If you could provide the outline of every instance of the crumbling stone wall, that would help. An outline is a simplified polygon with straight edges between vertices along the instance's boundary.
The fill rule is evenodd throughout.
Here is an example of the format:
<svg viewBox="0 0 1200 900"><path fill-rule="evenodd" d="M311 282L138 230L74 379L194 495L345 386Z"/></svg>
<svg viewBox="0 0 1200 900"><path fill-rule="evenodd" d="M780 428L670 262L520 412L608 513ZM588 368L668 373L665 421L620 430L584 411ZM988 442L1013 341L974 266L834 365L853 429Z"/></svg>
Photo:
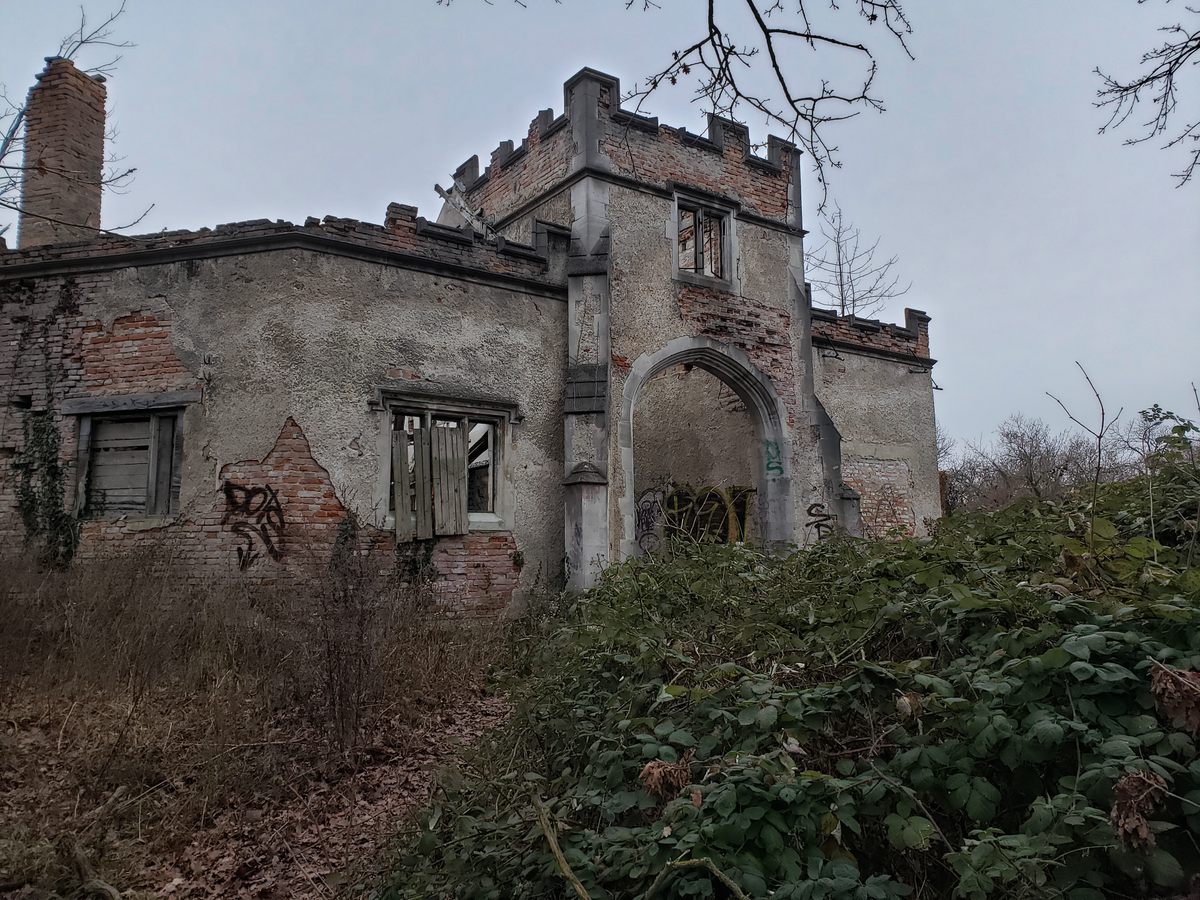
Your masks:
<svg viewBox="0 0 1200 900"><path fill-rule="evenodd" d="M928 317L918 311L906 310L906 327L836 315L827 311L813 310L813 343L817 394L842 436L842 474L845 482L860 493L863 532L881 537L893 530L908 534L925 534L928 522L941 515L936 455L932 375L933 360L929 357Z"/></svg>
<svg viewBox="0 0 1200 900"><path fill-rule="evenodd" d="M468 610L495 611L538 578L553 579L561 564L561 397L564 335L561 277L566 239L557 235L553 261L531 247L484 245L472 236L422 223L410 208L392 208L385 227L335 220L296 228L271 222L185 235L147 248L121 238L101 241L85 256L76 245L0 254L0 386L35 414L53 409L62 439L61 458L69 508L76 475L78 419L62 411L72 401L182 390L201 397L184 411L180 512L172 518L83 522L79 552L85 557L160 541L202 573L207 567L243 568L249 576L275 578L328 558L339 524L351 509L367 523L370 543L386 565L394 552L386 523L386 414L378 401L381 386L452 398L495 399L518 410L501 475L513 498L510 528L436 539L431 558L447 597ZM15 540L23 534L15 497L23 441L22 410L7 403L0 419L0 532ZM338 238L327 250L320 240L289 247L286 241L307 236ZM39 274L54 266L71 268L71 274ZM264 241L250 253L250 238ZM140 265L124 265L133 253Z"/></svg>

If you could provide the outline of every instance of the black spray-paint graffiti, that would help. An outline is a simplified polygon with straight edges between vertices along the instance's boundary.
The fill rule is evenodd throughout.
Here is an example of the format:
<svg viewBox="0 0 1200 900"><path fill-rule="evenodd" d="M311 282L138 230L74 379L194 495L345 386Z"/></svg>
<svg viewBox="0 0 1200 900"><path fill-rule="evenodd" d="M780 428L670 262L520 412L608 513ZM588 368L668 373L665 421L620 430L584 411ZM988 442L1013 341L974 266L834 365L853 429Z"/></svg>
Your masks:
<svg viewBox="0 0 1200 900"><path fill-rule="evenodd" d="M273 559L278 560L283 555L279 545L285 526L283 511L276 492L271 486L247 487L226 481L223 487L226 505L221 525L229 525L231 531L242 539L243 543L236 548L240 568L245 569L260 557L259 546Z"/></svg>
<svg viewBox="0 0 1200 900"><path fill-rule="evenodd" d="M832 531L836 522L836 516L827 512L824 503L817 502L809 505L807 511L809 518L805 526L815 530L818 540L823 538Z"/></svg>
<svg viewBox="0 0 1200 900"><path fill-rule="evenodd" d="M635 539L643 552L655 552L667 538L675 538L714 543L731 543L747 539L747 517L751 499L756 492L755 488L743 486L694 488L683 485L645 490L639 497L635 513Z"/></svg>

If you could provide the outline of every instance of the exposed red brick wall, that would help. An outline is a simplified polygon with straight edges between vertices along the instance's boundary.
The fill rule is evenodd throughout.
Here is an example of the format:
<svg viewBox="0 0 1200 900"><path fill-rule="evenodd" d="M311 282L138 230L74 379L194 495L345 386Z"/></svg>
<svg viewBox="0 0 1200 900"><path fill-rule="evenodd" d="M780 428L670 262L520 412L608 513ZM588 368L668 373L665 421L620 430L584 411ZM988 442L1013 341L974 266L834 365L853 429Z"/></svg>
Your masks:
<svg viewBox="0 0 1200 900"><path fill-rule="evenodd" d="M60 413L65 399L196 389L203 383L173 351L171 322L147 311L133 311L104 326L89 298L112 276L95 275L0 281L0 460L0 540L19 547L24 532L17 513L17 463L24 445L23 417L52 413L61 440L60 459L69 507L76 475L77 418ZM288 418L270 452L262 460L248 460L225 465L211 491L169 525L151 528L152 521L88 521L81 524L80 557L126 552L150 545L165 545L201 579L214 572L243 569L249 577L272 579L296 577L328 560L346 511L325 469L315 459L299 423ZM517 547L510 533L481 533L437 539L430 547L430 562L439 577L435 587L447 602L473 614L489 614L508 606L518 582ZM393 564L396 549L392 534L367 527L361 530L362 545L385 567ZM184 435L185 454L196 451ZM13 405L28 398L29 411Z"/></svg>
<svg viewBox="0 0 1200 900"><path fill-rule="evenodd" d="M100 320L86 314L86 297L107 278L99 275L36 280L0 281L0 385L6 393L0 406L0 537L17 537L15 514L18 474L13 467L24 444L24 417L34 412L52 410L60 437L66 501L72 503L77 447L77 418L61 414L64 399L195 389L200 381L176 356L170 337L171 323L139 310L117 319L108 330ZM30 411L16 407L28 401Z"/></svg>
<svg viewBox="0 0 1200 900"><path fill-rule="evenodd" d="M778 156L774 163L754 155L745 126L726 120L711 118L709 136L690 135L684 130L655 124L622 111L613 84L602 79L595 110L575 109L573 116L597 115L599 124L598 149L616 173L661 188L677 182L739 201L746 211L782 222L788 220L793 145L771 138L772 152ZM478 157L472 157L455 173L468 187L467 204L494 220L501 220L546 192L568 175L570 162L583 149L576 146L572 124L561 117L553 119L547 109L534 120L521 147L514 149L512 142L505 142L492 153L490 166L480 176Z"/></svg>
<svg viewBox="0 0 1200 900"><path fill-rule="evenodd" d="M866 537L885 537L890 531L897 530L906 535L914 533L913 494L914 486L908 465L904 460L890 459L874 459L850 456L844 456L842 462L842 474L844 482L859 492L862 527Z"/></svg>
<svg viewBox="0 0 1200 900"><path fill-rule="evenodd" d="M919 310L905 309L906 326L902 326L851 316L839 316L835 313L825 309L812 309L812 335L814 344L834 346L843 345L895 355L909 356L929 361L929 317Z"/></svg>
<svg viewBox="0 0 1200 900"><path fill-rule="evenodd" d="M22 248L50 243L89 240L100 225L106 91L103 76L92 77L78 70L69 59L51 58L28 97L26 119L25 173L18 238Z"/></svg>
<svg viewBox="0 0 1200 900"><path fill-rule="evenodd" d="M520 148L514 150L510 141L493 152L491 163L478 179L478 160L475 156L459 169L459 176L469 181L468 204L475 209L482 208L485 216L491 220L497 220L544 193L567 175L569 164L576 151L570 124L560 120L552 127L548 110L531 123L527 137Z"/></svg>
<svg viewBox="0 0 1200 900"><path fill-rule="evenodd" d="M796 417L794 391L785 389L795 384L795 367L791 334L791 316L785 311L757 300L710 288L678 283L676 289L678 303L683 319L692 327L694 335L708 337L743 350L760 370L769 377L778 388L787 408L789 427L795 427Z"/></svg>
<svg viewBox="0 0 1200 900"><path fill-rule="evenodd" d="M686 135L684 130L660 125L654 134L612 116L619 106L619 101L606 86L600 93L600 111L603 130L599 148L608 157L616 171L630 178L659 185L680 182L720 195L735 197L749 212L780 221L788 219L792 160L790 151L781 153L779 171L770 171L765 167L745 160L750 149L747 130L743 126L713 118L709 128L721 128L717 147L710 141L695 142L696 135Z"/></svg>
<svg viewBox="0 0 1200 900"><path fill-rule="evenodd" d="M253 578L274 581L300 578L329 562L347 510L337 495L327 471L315 460L305 434L294 418L287 418L271 451L261 460L240 461L222 467L218 487L200 510L185 510L179 522L148 530L122 520L84 522L79 553L81 558L125 553L140 547L163 546L201 580L208 573L240 569ZM437 537L430 548L430 563L436 573L434 588L444 601L467 614L488 614L503 610L511 601L519 576L515 541L510 532ZM393 564L396 548L391 533L367 526L360 529L358 550L372 554L382 569Z"/></svg>
<svg viewBox="0 0 1200 900"><path fill-rule="evenodd" d="M116 319L111 329L106 332L102 323L95 321L83 326L81 336L82 377L80 385L87 394L119 394L174 390L197 386L196 379L176 356L170 335L170 324L159 320L156 316L138 311Z"/></svg>

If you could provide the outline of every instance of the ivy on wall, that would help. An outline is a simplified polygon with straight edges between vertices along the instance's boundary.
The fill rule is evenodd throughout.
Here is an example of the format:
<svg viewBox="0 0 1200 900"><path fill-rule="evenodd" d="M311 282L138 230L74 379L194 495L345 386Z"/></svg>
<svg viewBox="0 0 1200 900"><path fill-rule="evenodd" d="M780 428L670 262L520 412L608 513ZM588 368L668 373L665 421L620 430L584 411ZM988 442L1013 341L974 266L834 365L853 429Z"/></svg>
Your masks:
<svg viewBox="0 0 1200 900"><path fill-rule="evenodd" d="M60 458L61 440L51 399L44 410L24 409L22 418L23 448L16 461L19 477L17 489L17 504L24 530L26 544L36 546L41 561L55 567L64 567L73 558L79 539L77 524L73 517L64 507L64 475Z"/></svg>

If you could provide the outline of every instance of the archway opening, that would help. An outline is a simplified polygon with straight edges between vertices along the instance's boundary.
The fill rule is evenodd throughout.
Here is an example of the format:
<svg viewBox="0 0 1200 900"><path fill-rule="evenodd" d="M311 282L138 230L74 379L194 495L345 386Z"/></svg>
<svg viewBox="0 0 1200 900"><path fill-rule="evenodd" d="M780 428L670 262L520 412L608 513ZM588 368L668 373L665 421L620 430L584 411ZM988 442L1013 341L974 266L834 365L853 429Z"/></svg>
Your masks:
<svg viewBox="0 0 1200 900"><path fill-rule="evenodd" d="M678 363L661 370L643 385L634 408L634 493L636 502L635 539L639 552L652 553L676 541L718 543L757 540L762 534L757 502L759 440L753 414L736 392L718 377L692 363Z"/></svg>
<svg viewBox="0 0 1200 900"><path fill-rule="evenodd" d="M793 540L789 441L785 430L786 412L772 383L742 351L707 338L679 337L656 352L637 358L625 380L618 435L624 490L618 499L621 525L619 555L621 559L654 548L664 535L674 533L697 540L751 540L770 545Z"/></svg>

